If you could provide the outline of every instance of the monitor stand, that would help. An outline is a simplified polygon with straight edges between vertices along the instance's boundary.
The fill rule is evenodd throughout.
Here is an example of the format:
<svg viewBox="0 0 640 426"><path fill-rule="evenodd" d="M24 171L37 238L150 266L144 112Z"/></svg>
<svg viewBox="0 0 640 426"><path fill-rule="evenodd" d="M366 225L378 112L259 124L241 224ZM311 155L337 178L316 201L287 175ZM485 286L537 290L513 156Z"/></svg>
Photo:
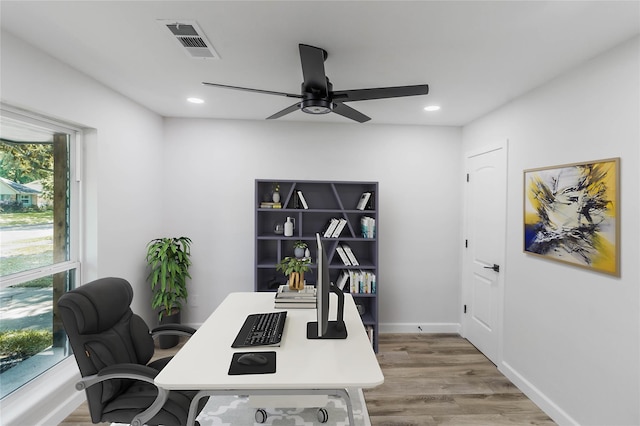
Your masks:
<svg viewBox="0 0 640 426"><path fill-rule="evenodd" d="M336 321L328 321L328 325L326 333L322 336L318 336L318 322L307 322L307 339L347 339L347 330L343 319L344 311L344 295L342 291L332 284L330 286L330 291L334 293L338 296L338 308Z"/></svg>

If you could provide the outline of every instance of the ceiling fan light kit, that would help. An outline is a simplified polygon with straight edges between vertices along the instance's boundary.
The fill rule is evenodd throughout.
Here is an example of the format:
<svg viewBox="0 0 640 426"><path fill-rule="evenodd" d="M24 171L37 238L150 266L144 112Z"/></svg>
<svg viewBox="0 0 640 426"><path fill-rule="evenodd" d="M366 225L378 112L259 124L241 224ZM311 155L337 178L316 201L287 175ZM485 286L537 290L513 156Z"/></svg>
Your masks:
<svg viewBox="0 0 640 426"><path fill-rule="evenodd" d="M344 104L344 102L348 102L410 96L424 95L428 94L429 88L426 84L418 85L378 88L347 90L334 92L333 87L325 73L324 62L328 56L326 51L320 48L299 43L299 49L303 75L303 81L300 95L280 92L205 82L202 83L210 86L297 98L302 100L274 114L266 119L276 119L298 110L315 115L326 114L332 112L360 123L368 122L371 118Z"/></svg>

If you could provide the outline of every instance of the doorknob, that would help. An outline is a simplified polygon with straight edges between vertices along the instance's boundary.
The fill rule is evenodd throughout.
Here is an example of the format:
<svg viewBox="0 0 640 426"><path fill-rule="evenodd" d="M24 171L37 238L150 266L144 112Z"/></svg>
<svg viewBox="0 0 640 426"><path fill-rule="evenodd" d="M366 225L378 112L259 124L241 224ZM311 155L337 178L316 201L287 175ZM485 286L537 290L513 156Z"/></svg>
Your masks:
<svg viewBox="0 0 640 426"><path fill-rule="evenodd" d="M500 270L500 269L499 265L495 264L492 265L494 266L486 266L483 268L487 269L491 269L496 272L499 272Z"/></svg>

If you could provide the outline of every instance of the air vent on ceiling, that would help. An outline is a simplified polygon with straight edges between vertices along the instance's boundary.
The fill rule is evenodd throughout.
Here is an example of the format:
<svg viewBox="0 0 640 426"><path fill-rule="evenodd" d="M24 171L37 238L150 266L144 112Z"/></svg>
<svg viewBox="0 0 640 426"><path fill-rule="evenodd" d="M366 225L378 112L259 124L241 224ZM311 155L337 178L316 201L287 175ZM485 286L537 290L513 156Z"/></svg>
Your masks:
<svg viewBox="0 0 640 426"><path fill-rule="evenodd" d="M195 21L173 20L158 20L159 23L167 28L175 39L179 42L181 46L189 57L195 58L214 59L219 59L219 56L211 44L206 38L204 34Z"/></svg>

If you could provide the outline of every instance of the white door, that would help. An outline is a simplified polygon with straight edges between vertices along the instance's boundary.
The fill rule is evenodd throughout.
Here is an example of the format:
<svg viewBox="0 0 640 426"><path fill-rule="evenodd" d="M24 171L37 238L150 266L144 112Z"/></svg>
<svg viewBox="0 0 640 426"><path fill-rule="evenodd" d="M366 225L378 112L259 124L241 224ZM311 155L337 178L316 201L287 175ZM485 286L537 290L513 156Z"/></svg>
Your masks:
<svg viewBox="0 0 640 426"><path fill-rule="evenodd" d="M465 246L463 260L463 335L497 366L499 362L501 340L502 300L506 223L506 172L507 148L506 144L466 156L467 181L465 195Z"/></svg>

